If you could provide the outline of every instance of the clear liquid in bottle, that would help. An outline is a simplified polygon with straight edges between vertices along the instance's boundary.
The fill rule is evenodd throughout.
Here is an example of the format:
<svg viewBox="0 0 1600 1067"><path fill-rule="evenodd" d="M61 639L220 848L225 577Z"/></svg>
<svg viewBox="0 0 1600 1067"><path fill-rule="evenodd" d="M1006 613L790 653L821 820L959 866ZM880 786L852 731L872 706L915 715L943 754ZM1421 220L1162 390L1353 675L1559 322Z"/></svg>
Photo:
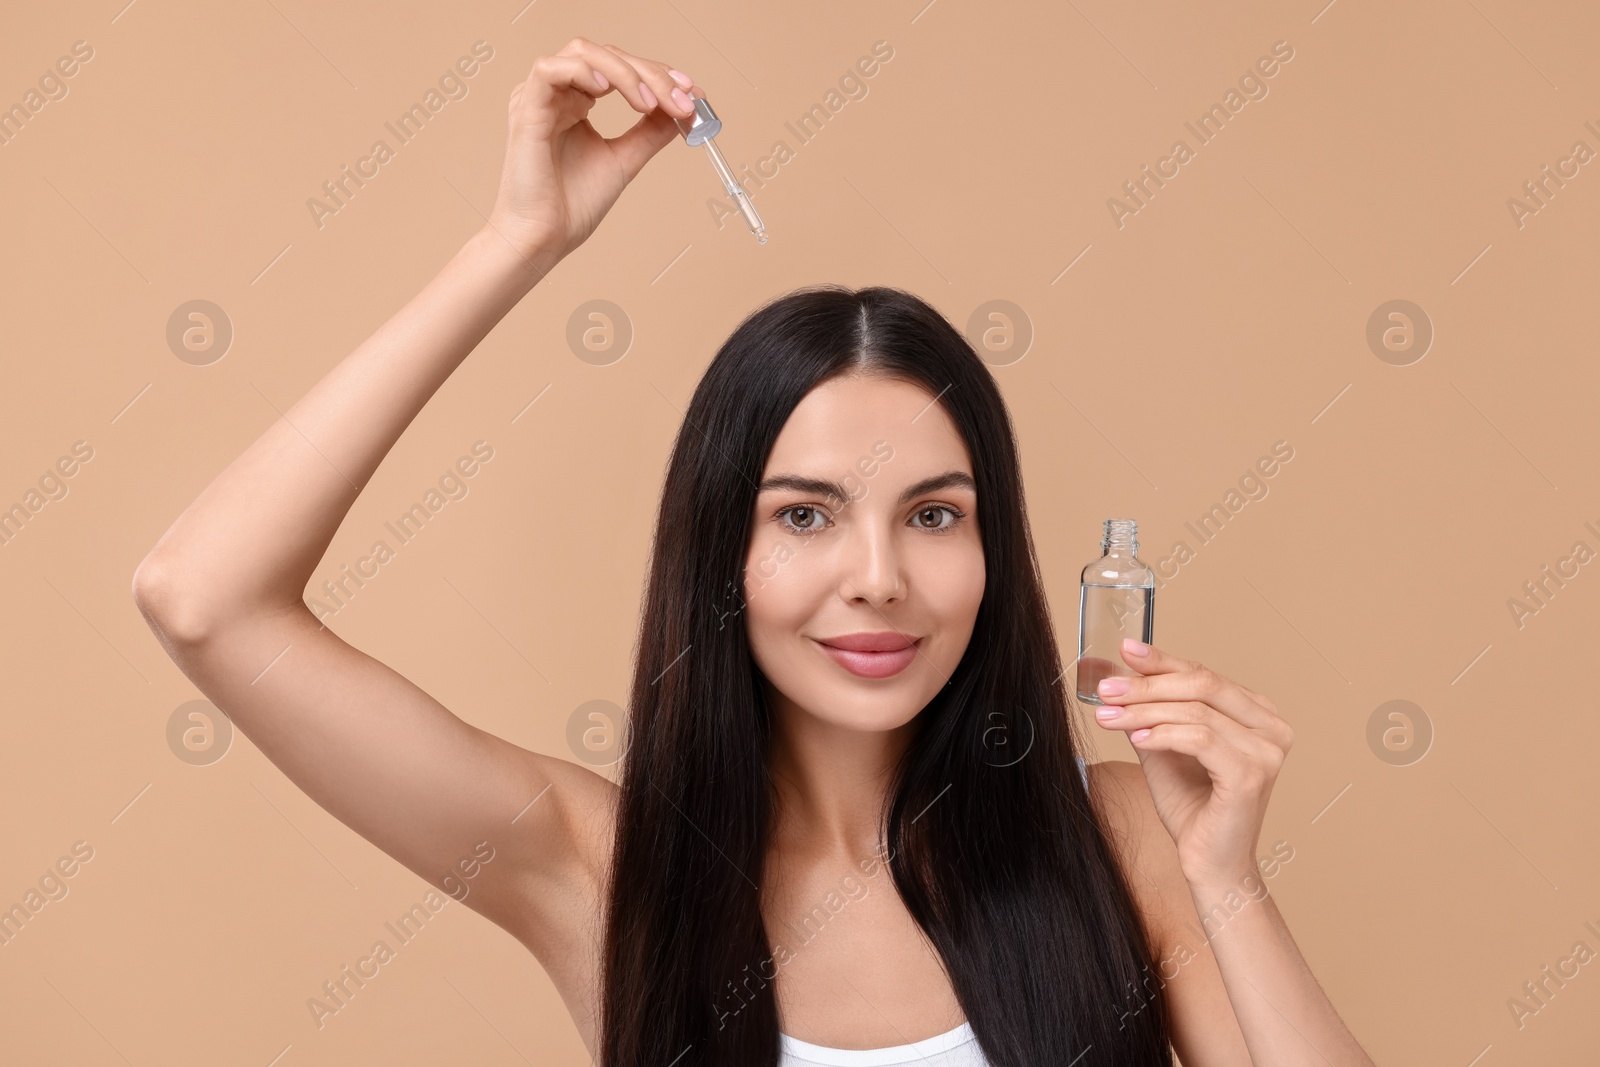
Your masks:
<svg viewBox="0 0 1600 1067"><path fill-rule="evenodd" d="M1084 567L1080 583L1079 645L1077 664L1077 699L1092 705L1104 704L1095 691L1100 681L1108 677L1136 675L1121 657L1121 640L1129 637L1149 644L1153 639L1155 575L1137 556L1137 522L1130 519L1107 519L1104 524L1101 556Z"/></svg>

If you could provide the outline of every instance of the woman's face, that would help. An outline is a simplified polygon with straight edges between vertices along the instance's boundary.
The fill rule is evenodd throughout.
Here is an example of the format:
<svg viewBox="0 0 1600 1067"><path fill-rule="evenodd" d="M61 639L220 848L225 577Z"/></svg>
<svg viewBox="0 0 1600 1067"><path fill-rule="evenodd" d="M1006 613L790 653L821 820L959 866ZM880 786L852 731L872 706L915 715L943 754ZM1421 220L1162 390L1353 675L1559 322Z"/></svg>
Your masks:
<svg viewBox="0 0 1600 1067"><path fill-rule="evenodd" d="M931 394L912 384L852 373L819 385L795 408L778 437L761 479L744 579L745 614L752 653L783 713L801 712L840 726L867 731L887 731L908 723L945 685L966 649L984 590L985 571L971 461L953 422ZM840 651L828 646L854 635L881 651Z"/></svg>

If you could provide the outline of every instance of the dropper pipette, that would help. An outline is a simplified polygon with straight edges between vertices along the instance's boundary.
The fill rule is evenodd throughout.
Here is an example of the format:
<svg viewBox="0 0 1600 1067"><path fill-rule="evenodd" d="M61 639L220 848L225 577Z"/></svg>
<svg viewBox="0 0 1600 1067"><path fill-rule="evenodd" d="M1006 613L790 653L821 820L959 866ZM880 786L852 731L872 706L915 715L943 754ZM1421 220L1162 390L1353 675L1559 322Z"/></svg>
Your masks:
<svg viewBox="0 0 1600 1067"><path fill-rule="evenodd" d="M765 244L767 240L764 225L749 196L737 179L714 139L723 126L704 97L694 97L695 115L690 119L674 119L689 146L703 145L727 194L734 202L751 232L756 236L759 244Z"/></svg>

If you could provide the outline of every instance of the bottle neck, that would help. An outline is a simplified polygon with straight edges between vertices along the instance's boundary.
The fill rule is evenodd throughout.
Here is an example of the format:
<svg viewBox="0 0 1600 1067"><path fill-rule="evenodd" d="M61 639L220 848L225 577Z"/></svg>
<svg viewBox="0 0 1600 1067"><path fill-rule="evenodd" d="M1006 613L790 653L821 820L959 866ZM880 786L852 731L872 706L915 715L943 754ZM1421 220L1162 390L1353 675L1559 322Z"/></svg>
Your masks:
<svg viewBox="0 0 1600 1067"><path fill-rule="evenodd" d="M1107 519L1104 523L1104 530L1102 540L1102 552L1107 555L1132 556L1136 554L1138 546L1137 535L1137 521L1130 519Z"/></svg>

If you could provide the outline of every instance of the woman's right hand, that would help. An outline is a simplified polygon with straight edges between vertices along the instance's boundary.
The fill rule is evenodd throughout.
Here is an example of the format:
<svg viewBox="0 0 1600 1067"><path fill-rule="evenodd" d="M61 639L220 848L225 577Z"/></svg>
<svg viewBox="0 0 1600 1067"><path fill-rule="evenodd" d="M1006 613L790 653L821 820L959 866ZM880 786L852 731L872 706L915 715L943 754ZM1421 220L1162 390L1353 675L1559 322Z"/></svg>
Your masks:
<svg viewBox="0 0 1600 1067"><path fill-rule="evenodd" d="M536 58L528 78L514 89L510 99L506 156L490 225L527 260L545 271L587 239L627 185L654 154L680 134L673 119L693 115L692 79L662 62L636 57L619 49L576 36L555 54ZM585 118L597 98L617 90L642 117L624 134L607 140Z"/></svg>

